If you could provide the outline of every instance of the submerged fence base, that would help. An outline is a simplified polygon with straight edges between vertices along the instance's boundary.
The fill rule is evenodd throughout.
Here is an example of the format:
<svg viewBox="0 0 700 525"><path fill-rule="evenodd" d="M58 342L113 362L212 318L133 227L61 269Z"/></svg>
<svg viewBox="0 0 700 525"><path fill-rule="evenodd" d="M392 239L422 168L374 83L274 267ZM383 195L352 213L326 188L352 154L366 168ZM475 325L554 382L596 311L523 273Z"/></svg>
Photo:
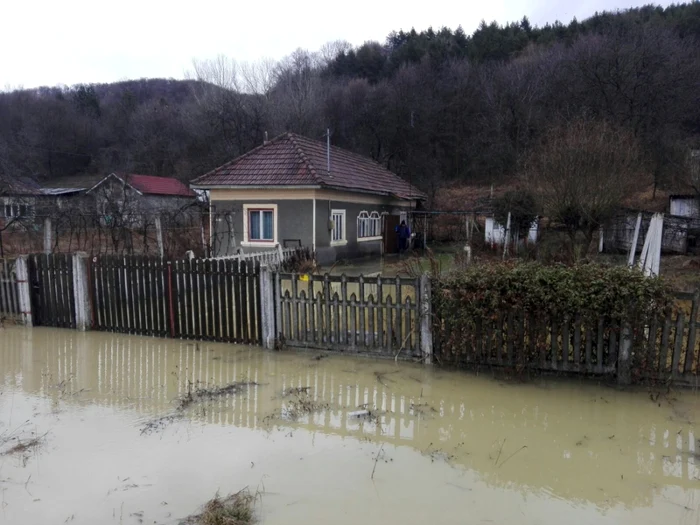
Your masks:
<svg viewBox="0 0 700 525"><path fill-rule="evenodd" d="M269 348L281 347L308 348L467 367L483 366L613 376L622 385L643 381L668 381L696 385L700 376L700 353L698 336L700 293L677 295L682 307L637 324L602 316L596 319L580 315L556 317L505 309L486 317L459 319L455 312L438 309L432 296L434 284L426 274L417 279L303 275L279 272L254 262L242 262L237 259L168 261L160 258L105 256L92 258L80 253L72 255L35 255L0 261L0 317L14 318L27 325L65 327L260 345Z"/></svg>

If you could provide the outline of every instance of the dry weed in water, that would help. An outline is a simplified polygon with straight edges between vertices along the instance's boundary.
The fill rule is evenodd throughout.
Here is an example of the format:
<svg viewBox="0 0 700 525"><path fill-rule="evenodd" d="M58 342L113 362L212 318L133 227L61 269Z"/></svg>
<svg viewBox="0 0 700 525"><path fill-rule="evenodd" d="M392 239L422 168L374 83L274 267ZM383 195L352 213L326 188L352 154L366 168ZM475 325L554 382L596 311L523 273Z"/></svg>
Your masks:
<svg viewBox="0 0 700 525"><path fill-rule="evenodd" d="M42 443L44 436L31 439L27 441L18 441L15 445L10 448L2 453L2 455L22 454L28 451L39 447Z"/></svg>
<svg viewBox="0 0 700 525"><path fill-rule="evenodd" d="M198 382L194 384L195 388L192 390L193 382L188 383L188 392L179 399L178 410L180 411L184 410L194 403L211 400L231 394L238 394L244 391L249 387L259 385L255 382L234 382L224 386L207 387Z"/></svg>
<svg viewBox="0 0 700 525"><path fill-rule="evenodd" d="M258 496L253 494L246 488L236 493L223 498L217 493L215 497L203 506L201 513L190 516L180 523L183 525L248 525L256 522L254 508Z"/></svg>
<svg viewBox="0 0 700 525"><path fill-rule="evenodd" d="M186 394L178 398L176 407L173 413L148 421L141 430L141 434L149 434L155 431L163 429L177 419L182 418L186 410L193 405L206 401L210 401L222 397L229 395L235 395L247 391L248 387L259 385L255 382L250 382L242 381L240 382L234 382L224 386L220 386L208 387L198 382L196 383L188 382L188 389Z"/></svg>

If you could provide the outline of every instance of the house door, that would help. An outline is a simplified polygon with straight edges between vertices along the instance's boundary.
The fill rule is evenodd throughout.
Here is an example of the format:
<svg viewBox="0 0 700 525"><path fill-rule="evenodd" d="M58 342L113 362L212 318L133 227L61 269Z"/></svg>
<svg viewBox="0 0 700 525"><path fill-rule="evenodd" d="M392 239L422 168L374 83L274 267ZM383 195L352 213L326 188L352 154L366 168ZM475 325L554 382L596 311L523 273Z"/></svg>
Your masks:
<svg viewBox="0 0 700 525"><path fill-rule="evenodd" d="M398 253L398 236L396 232L396 227L400 225L401 216L395 215L385 215L383 223L384 225L383 237L384 241L384 254L393 254Z"/></svg>

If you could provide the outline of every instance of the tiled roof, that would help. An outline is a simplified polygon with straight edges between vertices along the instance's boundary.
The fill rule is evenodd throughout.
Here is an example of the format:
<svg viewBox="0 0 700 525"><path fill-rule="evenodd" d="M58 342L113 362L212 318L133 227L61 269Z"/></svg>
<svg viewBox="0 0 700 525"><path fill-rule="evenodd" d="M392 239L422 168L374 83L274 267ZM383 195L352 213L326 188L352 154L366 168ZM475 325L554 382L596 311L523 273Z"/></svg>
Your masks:
<svg viewBox="0 0 700 525"><path fill-rule="evenodd" d="M143 194L168 196L191 197L193 198L197 196L189 187L177 179L174 178L132 174L114 174L119 178Z"/></svg>
<svg viewBox="0 0 700 525"><path fill-rule="evenodd" d="M199 188L213 188L221 186L317 186L385 195L391 195L404 199L425 199L425 194L395 174L371 159L334 146L330 147L330 174L327 168L327 143L309 139L292 133L286 133L275 138L271 141L194 180L192 184Z"/></svg>

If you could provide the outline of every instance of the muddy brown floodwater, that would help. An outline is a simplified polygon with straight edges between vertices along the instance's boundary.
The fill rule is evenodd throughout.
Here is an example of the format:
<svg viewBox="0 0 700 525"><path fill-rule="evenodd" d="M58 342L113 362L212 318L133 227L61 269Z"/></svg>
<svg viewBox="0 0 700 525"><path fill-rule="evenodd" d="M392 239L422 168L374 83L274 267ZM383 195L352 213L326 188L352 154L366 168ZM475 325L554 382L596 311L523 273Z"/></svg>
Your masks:
<svg viewBox="0 0 700 525"><path fill-rule="evenodd" d="M246 347L61 330L8 328L0 331L0 523L17 524L177 523L219 492L226 494L247 487L262 494L257 509L261 524L459 524L664 523L700 523L700 444L696 430L700 398L692 392L619 391L576 381L541 381L531 384L507 384L490 378L410 364L307 353L273 353Z"/></svg>

